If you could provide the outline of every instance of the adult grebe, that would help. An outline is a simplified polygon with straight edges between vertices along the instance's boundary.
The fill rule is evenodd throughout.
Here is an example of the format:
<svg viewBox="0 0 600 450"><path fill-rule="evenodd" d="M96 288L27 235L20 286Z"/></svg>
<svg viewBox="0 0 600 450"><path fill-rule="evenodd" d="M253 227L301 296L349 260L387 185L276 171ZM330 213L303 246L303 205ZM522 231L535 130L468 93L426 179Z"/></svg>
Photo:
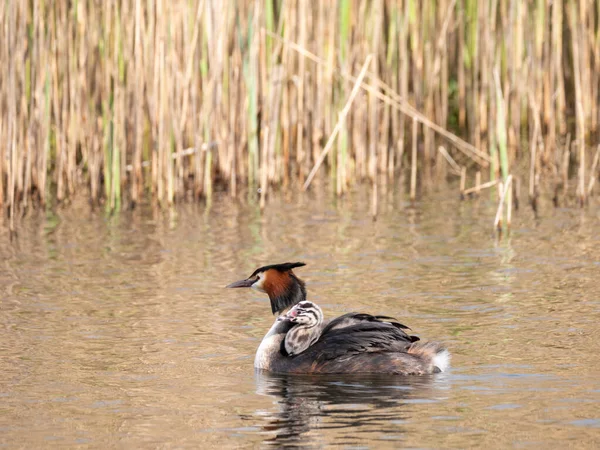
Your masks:
<svg viewBox="0 0 600 450"><path fill-rule="evenodd" d="M297 324L285 316L277 319L263 339L257 351L254 364L255 368L284 373L389 373L405 375L427 374L442 372L449 366L450 354L441 344L435 342L421 343L418 337L409 335L404 330L409 328L388 317L357 313L347 313L328 322L321 321L312 331L320 331L315 341L316 333L310 332L304 336L308 343L290 341L291 354L286 347L286 336ZM249 278L232 283L227 288L251 287L269 295L273 313L281 313L299 303L306 301L306 292L304 284L291 270L306 265L300 262L264 266L256 270Z"/></svg>

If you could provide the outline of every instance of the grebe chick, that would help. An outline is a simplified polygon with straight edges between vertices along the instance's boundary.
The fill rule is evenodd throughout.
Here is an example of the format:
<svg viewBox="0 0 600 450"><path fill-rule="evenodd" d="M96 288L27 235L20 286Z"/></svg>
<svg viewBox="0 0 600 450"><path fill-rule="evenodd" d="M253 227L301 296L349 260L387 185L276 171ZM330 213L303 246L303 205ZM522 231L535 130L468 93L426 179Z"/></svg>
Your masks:
<svg viewBox="0 0 600 450"><path fill-rule="evenodd" d="M304 374L327 373L383 373L405 375L417 375L444 372L449 366L450 354L444 346L437 342L421 343L418 337L406 333L407 327L386 316L376 316L360 313L349 313L314 326L312 334L308 329L307 323L295 323L283 316L282 320L276 320L263 339L257 350L254 363L255 368L280 373L300 373ZM305 284L291 271L306 264L298 262L264 266L255 270L249 278L232 283L227 288L249 287L268 294L273 313L281 314L290 308L306 301ZM295 338L293 332L286 349L286 338L290 331L299 326L299 333ZM299 320L312 319L308 314ZM289 357L288 347L294 357Z"/></svg>
<svg viewBox="0 0 600 450"><path fill-rule="evenodd" d="M322 331L323 315L321 308L317 305L309 301L302 301L297 304L285 314L278 317L277 321L288 321L294 325L285 336L283 348L288 356L295 356L303 352L320 339Z"/></svg>

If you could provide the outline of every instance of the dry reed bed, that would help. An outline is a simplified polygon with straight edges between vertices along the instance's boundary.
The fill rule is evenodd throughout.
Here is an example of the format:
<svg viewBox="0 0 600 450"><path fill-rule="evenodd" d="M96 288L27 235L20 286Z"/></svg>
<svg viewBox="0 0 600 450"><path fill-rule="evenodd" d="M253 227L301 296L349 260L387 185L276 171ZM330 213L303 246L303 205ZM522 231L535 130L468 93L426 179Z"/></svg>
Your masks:
<svg viewBox="0 0 600 450"><path fill-rule="evenodd" d="M567 0L443 0L235 1L199 0L80 0L65 2L15 0L0 3L0 202L11 218L33 204L66 200L77 192L114 210L136 203L148 193L161 204L209 196L218 181L235 197L241 186L260 187L263 197L271 186L301 186L321 155L324 144L337 125L340 133L323 161L338 195L359 180L392 180L411 164L411 196L417 184L442 179L451 172L462 176L462 189L466 191L465 178L490 185L499 177L506 181L512 167L529 167L529 194L534 205L542 178L566 189L570 174L577 168L577 194L583 204L598 172L598 152L590 144L598 140L600 72L600 2ZM368 55L375 56L344 121L338 119ZM447 130L459 130L463 141Z"/></svg>

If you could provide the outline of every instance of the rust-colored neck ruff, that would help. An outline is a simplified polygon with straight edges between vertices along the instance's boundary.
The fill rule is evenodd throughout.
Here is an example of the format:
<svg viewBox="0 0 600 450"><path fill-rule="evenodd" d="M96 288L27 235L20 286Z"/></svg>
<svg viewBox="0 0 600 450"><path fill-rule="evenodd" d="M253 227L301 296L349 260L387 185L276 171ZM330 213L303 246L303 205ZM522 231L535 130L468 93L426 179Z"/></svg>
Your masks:
<svg viewBox="0 0 600 450"><path fill-rule="evenodd" d="M265 273L265 280L263 286L264 291L269 295L273 314L280 313L289 308L306 299L306 292L304 284L301 280L297 278L291 270L285 271L280 271L276 269L268 269Z"/></svg>

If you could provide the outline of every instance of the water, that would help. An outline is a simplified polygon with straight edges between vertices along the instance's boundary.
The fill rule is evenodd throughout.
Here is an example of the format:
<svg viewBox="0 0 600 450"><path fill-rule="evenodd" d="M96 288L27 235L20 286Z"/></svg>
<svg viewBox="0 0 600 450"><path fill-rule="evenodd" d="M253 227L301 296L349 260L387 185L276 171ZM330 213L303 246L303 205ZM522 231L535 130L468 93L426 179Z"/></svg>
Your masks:
<svg viewBox="0 0 600 450"><path fill-rule="evenodd" d="M382 195L377 222L369 219L369 193L360 191L338 201L324 194L276 196L262 216L255 207L217 196L210 210L185 204L173 212L153 212L144 208L109 219L83 205L30 217L11 243L4 228L0 230L0 306L0 446L7 448L59 448L79 446L94 448L248 448L291 445L315 448L336 444L345 448L596 447L600 444L600 359L598 355L600 307L600 213L597 207L556 209L542 202L539 218L524 208L515 215L512 236L497 240L490 231L495 207L484 198L462 203L446 194L435 195L412 208L391 191ZM259 265L300 260L309 264L295 272L308 283L309 298L320 304L328 318L350 310L395 316L423 338L445 341L454 356L450 372L427 377L353 376L291 376L253 373L253 352L273 320L266 297L252 290L224 290L226 284L247 276Z"/></svg>

